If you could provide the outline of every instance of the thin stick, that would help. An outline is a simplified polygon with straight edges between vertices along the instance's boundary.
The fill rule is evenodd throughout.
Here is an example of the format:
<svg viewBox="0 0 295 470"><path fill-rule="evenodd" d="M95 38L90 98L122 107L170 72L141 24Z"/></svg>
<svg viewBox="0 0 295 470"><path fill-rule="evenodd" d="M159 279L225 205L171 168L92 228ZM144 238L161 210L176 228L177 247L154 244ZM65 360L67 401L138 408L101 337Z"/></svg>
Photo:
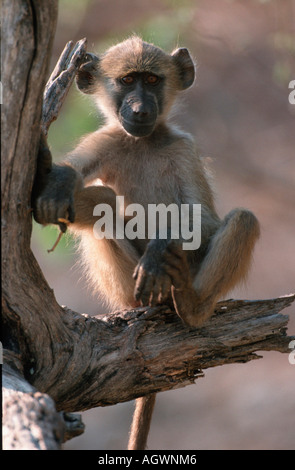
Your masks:
<svg viewBox="0 0 295 470"><path fill-rule="evenodd" d="M61 239L61 238L63 234L64 233L60 231L60 232L55 243L54 244L51 249L48 249L47 252L49 253L53 252Z"/></svg>
<svg viewBox="0 0 295 470"><path fill-rule="evenodd" d="M53 252L61 239L62 236L64 232L62 231L61 230L57 238L57 239L52 248L47 250L48 254L49 253ZM58 218L58 222L59 222L68 226L70 222L69 221L68 219L62 218Z"/></svg>

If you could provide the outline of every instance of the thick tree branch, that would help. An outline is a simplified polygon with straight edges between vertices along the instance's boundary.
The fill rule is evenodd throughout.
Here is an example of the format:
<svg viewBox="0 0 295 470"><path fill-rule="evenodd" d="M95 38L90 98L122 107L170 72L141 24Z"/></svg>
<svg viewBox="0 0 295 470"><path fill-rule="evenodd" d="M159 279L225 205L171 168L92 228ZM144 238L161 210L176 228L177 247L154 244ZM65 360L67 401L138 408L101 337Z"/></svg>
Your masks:
<svg viewBox="0 0 295 470"><path fill-rule="evenodd" d="M144 308L114 313L101 319L78 314L68 309L64 311L64 325L73 344L67 344L68 349L65 355L58 382L47 384L45 391L55 399L58 409L69 411L85 410L93 407L111 405L151 393L182 387L194 382L204 369L230 363L245 362L259 358L256 352L274 350L282 352L290 352L288 346L293 337L286 337L288 317L279 312L294 301L295 295L290 295L281 298L257 301L231 300L219 303L215 315L200 329L189 328L183 324L176 314L166 307Z"/></svg>
<svg viewBox="0 0 295 470"><path fill-rule="evenodd" d="M63 316L65 338L73 338L64 345L63 338L59 338L63 347L60 352L62 359L60 363L59 380L54 383L45 383L43 376L41 382L50 396L54 398L58 409L70 411L77 410L84 410L98 406L104 406L130 400L149 393L169 390L192 384L207 368L225 364L245 362L259 358L255 352L273 350L289 353L288 345L294 337L286 337L287 317L279 312L295 300L295 294L280 298L257 301L232 300L219 303L215 315L200 329L195 329L185 326L174 312L165 307L151 308L144 308L114 313L101 319L82 315L65 308ZM4 419L7 424L4 428L5 448L31 448L46 449L59 448L64 431L52 402L47 395L41 394L18 375L16 385L10 379L15 373L8 369L8 379L4 381ZM70 437L83 431L83 427L80 422L76 423ZM26 423L32 415L29 433ZM38 379L32 376L30 380L38 385ZM21 405L16 408L15 403L20 400ZM20 420L10 419L19 415Z"/></svg>

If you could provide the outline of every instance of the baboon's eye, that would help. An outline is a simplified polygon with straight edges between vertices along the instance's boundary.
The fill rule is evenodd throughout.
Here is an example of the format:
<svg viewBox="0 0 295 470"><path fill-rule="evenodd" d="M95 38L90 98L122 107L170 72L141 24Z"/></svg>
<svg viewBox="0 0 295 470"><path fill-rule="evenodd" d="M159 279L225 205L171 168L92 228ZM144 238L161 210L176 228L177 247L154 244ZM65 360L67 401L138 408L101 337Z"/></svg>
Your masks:
<svg viewBox="0 0 295 470"><path fill-rule="evenodd" d="M146 82L151 85L156 85L160 80L160 78L158 76L154 75L148 75L146 79Z"/></svg>
<svg viewBox="0 0 295 470"><path fill-rule="evenodd" d="M132 75L128 75L126 76L121 78L121 82L126 85L130 85L134 83L134 77Z"/></svg>

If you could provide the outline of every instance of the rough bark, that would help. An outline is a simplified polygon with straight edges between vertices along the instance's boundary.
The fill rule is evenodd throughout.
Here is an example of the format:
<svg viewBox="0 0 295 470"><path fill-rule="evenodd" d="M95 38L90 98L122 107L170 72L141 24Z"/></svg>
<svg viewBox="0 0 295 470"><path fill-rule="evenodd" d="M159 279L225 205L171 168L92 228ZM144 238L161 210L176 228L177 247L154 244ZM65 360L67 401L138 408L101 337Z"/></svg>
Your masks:
<svg viewBox="0 0 295 470"><path fill-rule="evenodd" d="M64 309L63 317L65 336L71 338L60 352L60 358L63 357L63 365L60 369L58 380L54 382L45 381L44 374L33 375L32 379L35 386L48 394L54 399L59 410L70 411L80 411L99 406L112 405L154 392L164 391L189 385L207 368L232 363L243 363L260 357L254 352L273 350L283 352L290 352L288 347L292 338L286 335L288 316L278 313L294 301L295 295L280 298L256 301L231 300L219 303L215 315L200 329L189 328L183 324L176 314L167 307L147 308L122 311L100 318L81 315L68 309Z"/></svg>
<svg viewBox="0 0 295 470"><path fill-rule="evenodd" d="M1 80L3 88L3 103L1 107L1 153L2 171L1 175L2 191L1 209L2 223L2 274L3 344L8 350L4 356L9 363L21 370L22 374L16 381L9 380L8 385L3 392L3 417L5 421L4 434L4 448L34 448L48 448L59 447L59 437L55 439L54 429L57 416L52 400L29 387L23 376L28 373L38 355L38 351L50 346L45 334L38 335L38 331L45 330L46 326L37 311L45 306L42 292L47 293L49 301L56 305L54 298L30 249L30 241L32 224L31 215L31 193L36 166L36 154L39 142L43 92L46 81L51 50L57 17L57 0L49 2L40 2L32 0L20 0L16 2L5 0L2 3L2 55ZM33 432L24 432L22 423L28 416ZM42 414L46 409L51 418L39 420L36 416ZM26 413L30 408L35 408L35 413ZM7 385L6 377L3 374L3 386ZM51 431L46 430L51 419ZM43 359L36 361L41 368Z"/></svg>
<svg viewBox="0 0 295 470"><path fill-rule="evenodd" d="M41 2L30 0L20 0L16 2L4 0L2 7L3 23L2 37L3 47L2 81L3 85L2 138L2 300L4 327L3 334L5 370L3 413L6 424L6 448L59 448L62 437L59 415L54 408L53 399L58 410L69 411L85 410L97 406L111 405L153 392L171 389L191 384L206 368L233 362L244 362L257 358L256 351L269 350L289 352L288 345L292 338L286 336L287 316L278 313L294 301L294 295L263 301L231 301L220 303L213 318L200 329L196 330L183 325L177 315L166 307L139 309L114 313L103 318L92 318L59 306L30 249L31 222L31 193L36 167L36 159L40 133L42 101L57 13L57 1ZM22 422L29 419L33 430L30 434L23 431Z"/></svg>
<svg viewBox="0 0 295 470"><path fill-rule="evenodd" d="M5 364L3 368L3 422L2 436L5 450L58 450L63 440L65 430L64 421L58 412L56 412L54 402L48 395L40 393L31 385L16 371Z"/></svg>
<svg viewBox="0 0 295 470"><path fill-rule="evenodd" d="M215 315L200 329L195 329L184 326L176 314L165 307L157 308L145 308L113 313L103 318L90 317L82 315L65 308L63 315L65 336L71 337L71 341L63 345L63 338L59 338L63 360L56 383L45 382L45 377L36 377L33 368L29 371L32 375L29 380L36 385L37 389L45 391L54 399L57 409L69 411L84 410L98 406L106 406L133 399L146 394L173 389L192 384L207 368L225 364L246 362L260 357L254 352L273 350L290 353L289 344L294 337L287 337L286 330L288 316L278 313L294 301L295 294L275 299L256 301L231 300L219 303ZM8 420L4 428L4 448L31 448L35 444L37 449L52 448L59 445L64 431L49 397L30 389L20 395L18 387L8 393L6 380L4 383L4 421ZM32 414L31 433L19 432ZM70 437L83 431L83 427L80 422L76 423ZM52 350L42 352L46 357L51 354ZM15 405L20 399L21 406ZM35 443L35 435L40 437ZM40 426L39 435L36 429ZM8 364L10 358L6 355ZM45 417L41 422L40 416ZM32 387L26 382L26 386Z"/></svg>
<svg viewBox="0 0 295 470"><path fill-rule="evenodd" d="M85 38L77 42L73 48L73 42L69 41L66 45L45 87L44 94L42 112L42 122L41 126L44 134L47 135L50 124L57 119L58 114L65 99L79 67L83 60L86 50L87 39Z"/></svg>

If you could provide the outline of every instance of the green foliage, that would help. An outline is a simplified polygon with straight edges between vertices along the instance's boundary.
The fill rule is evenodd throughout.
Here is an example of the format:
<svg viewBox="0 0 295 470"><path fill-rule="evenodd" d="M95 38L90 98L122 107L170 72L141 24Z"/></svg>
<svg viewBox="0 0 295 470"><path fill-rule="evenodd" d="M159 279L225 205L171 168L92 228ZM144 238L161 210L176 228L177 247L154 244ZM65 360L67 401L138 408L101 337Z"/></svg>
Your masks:
<svg viewBox="0 0 295 470"><path fill-rule="evenodd" d="M101 125L101 120L90 97L82 94L73 86L68 95L57 121L51 124L48 138L51 149L55 160L63 159L66 153L73 149L81 137L86 134L94 131Z"/></svg>

